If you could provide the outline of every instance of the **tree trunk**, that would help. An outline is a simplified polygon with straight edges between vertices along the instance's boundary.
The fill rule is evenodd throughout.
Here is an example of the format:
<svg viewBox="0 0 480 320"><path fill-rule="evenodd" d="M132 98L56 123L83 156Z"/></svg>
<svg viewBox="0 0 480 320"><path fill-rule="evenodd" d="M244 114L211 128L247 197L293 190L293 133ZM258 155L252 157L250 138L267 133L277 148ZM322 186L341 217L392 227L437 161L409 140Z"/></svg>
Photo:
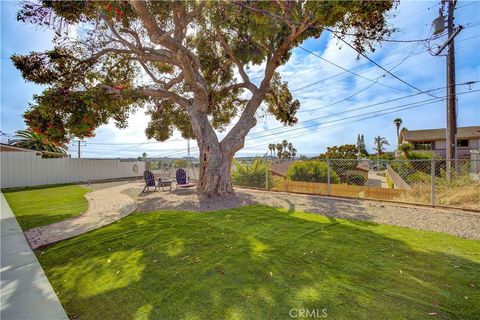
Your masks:
<svg viewBox="0 0 480 320"><path fill-rule="evenodd" d="M224 150L215 133L208 120L207 113L197 108L191 108L189 111L193 131L196 137L200 153L199 180L197 186L197 193L204 196L210 197L219 195L222 196L232 195L234 192L231 179L231 167L233 159L234 151Z"/></svg>
<svg viewBox="0 0 480 320"><path fill-rule="evenodd" d="M204 144L200 146L200 168L199 179L197 187L197 192L202 195L210 197L219 195L222 196L233 195L234 191L231 179L231 169L233 156L224 151L221 150L219 143L212 143L204 142Z"/></svg>
<svg viewBox="0 0 480 320"><path fill-rule="evenodd" d="M207 105L203 109L199 103L188 109L193 131L196 137L200 153L200 166L199 179L197 187L197 192L201 195L210 197L219 195L224 196L233 195L234 191L231 178L231 168L234 154L244 146L245 138L248 133L256 124L255 111L261 103L267 89L264 89L252 97L242 115L237 123L234 127L220 143L214 130L209 122L207 112Z"/></svg>

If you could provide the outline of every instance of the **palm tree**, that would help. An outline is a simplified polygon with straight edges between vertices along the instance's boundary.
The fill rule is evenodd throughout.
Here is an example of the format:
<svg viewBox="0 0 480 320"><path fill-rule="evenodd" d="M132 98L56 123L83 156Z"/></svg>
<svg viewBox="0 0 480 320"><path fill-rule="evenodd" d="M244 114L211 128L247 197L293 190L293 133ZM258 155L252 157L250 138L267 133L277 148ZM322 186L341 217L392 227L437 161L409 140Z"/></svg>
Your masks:
<svg viewBox="0 0 480 320"><path fill-rule="evenodd" d="M34 132L29 129L25 130L19 130L15 132L15 135L12 140L9 141L9 144L20 147L28 149L40 151L57 153L66 154L67 147L63 144L55 143L47 138L45 135Z"/></svg>
<svg viewBox="0 0 480 320"><path fill-rule="evenodd" d="M143 152L145 153L142 153L142 158L145 160L147 157L147 153Z"/></svg>
<svg viewBox="0 0 480 320"><path fill-rule="evenodd" d="M273 157L273 153L275 150L275 144L269 144L268 146L269 152L270 150L271 157Z"/></svg>
<svg viewBox="0 0 480 320"><path fill-rule="evenodd" d="M297 150L294 148L292 148L291 153L292 159L294 160L297 153Z"/></svg>
<svg viewBox="0 0 480 320"><path fill-rule="evenodd" d="M400 131L399 143L403 142L402 141L402 138L405 132L409 130L405 127L403 127Z"/></svg>
<svg viewBox="0 0 480 320"><path fill-rule="evenodd" d="M384 147L385 145L389 145L389 143L386 138L379 136L378 136L374 138L375 147L374 148L377 152L377 156L379 157L382 153L384 151Z"/></svg>
<svg viewBox="0 0 480 320"><path fill-rule="evenodd" d="M394 123L396 127L397 137L398 144L400 144L400 126L401 126L403 122L401 118L396 118L393 120L393 124Z"/></svg>
<svg viewBox="0 0 480 320"><path fill-rule="evenodd" d="M288 145L288 141L287 140L283 140L282 143L283 149L285 152Z"/></svg>
<svg viewBox="0 0 480 320"><path fill-rule="evenodd" d="M410 157L410 155L409 153L413 148L412 144L408 143L405 143L399 144L397 150L401 151L404 155L404 156L407 161Z"/></svg>
<svg viewBox="0 0 480 320"><path fill-rule="evenodd" d="M282 159L283 157L283 145L281 143L277 143L275 147L276 147L277 153L278 158Z"/></svg>

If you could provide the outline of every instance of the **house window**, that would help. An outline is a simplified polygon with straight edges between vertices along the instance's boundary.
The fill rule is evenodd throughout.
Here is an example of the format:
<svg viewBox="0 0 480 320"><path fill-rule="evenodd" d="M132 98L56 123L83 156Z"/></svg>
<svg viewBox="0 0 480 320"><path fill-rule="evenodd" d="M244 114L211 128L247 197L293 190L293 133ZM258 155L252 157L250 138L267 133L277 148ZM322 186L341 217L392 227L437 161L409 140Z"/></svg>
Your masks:
<svg viewBox="0 0 480 320"><path fill-rule="evenodd" d="M420 142L415 142L414 147L414 149L421 150L432 150L433 148L433 142L431 141L422 141Z"/></svg>
<svg viewBox="0 0 480 320"><path fill-rule="evenodd" d="M457 147L468 147L469 143L468 145L468 140L466 139L460 139L462 140L457 140Z"/></svg>

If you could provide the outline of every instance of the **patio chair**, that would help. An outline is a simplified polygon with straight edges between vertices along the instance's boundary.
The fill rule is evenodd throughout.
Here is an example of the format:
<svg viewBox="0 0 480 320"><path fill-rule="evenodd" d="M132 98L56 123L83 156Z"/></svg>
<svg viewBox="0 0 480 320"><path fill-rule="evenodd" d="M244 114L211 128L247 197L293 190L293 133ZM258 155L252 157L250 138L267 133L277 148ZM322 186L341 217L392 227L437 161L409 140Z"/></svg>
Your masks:
<svg viewBox="0 0 480 320"><path fill-rule="evenodd" d="M148 170L145 170L143 174L143 175L145 182L145 186L141 193L143 193L147 190L149 190L149 187L153 187L155 188L154 191L158 190L157 189L157 185L155 179L155 178L152 172Z"/></svg>
<svg viewBox="0 0 480 320"><path fill-rule="evenodd" d="M185 170L181 169L178 169L176 172L177 189L178 187L182 188L186 188L195 186L195 184L193 184L189 183L190 177L187 177Z"/></svg>

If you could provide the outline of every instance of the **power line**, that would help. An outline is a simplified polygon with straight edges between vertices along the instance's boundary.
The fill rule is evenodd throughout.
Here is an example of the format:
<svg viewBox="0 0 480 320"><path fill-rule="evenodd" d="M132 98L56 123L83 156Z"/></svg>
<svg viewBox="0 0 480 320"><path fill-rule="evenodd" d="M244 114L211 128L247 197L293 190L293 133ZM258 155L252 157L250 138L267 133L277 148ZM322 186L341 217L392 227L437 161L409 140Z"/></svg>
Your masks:
<svg viewBox="0 0 480 320"><path fill-rule="evenodd" d="M374 118L388 114L406 110L428 105L445 100L444 96L443 98L437 99L428 99L433 101L427 102L416 105L406 107L376 114L375 115L366 117L352 121L347 121L347 122L325 127L321 128L321 129L311 133L312 134L316 134L322 131L333 128L343 126L347 123L352 123ZM354 117L350 117L348 118L344 118L322 123L320 124L315 124L307 126L301 128L297 128L294 130L301 130L320 125L329 123L338 122ZM288 135L284 138L290 138L299 136L303 136L306 134L302 132L302 133L292 136ZM265 145L265 142L249 147L242 149L246 150L256 146ZM480 90L475 90L473 91L463 92L460 94L466 94L470 93L479 92ZM356 117L361 116L373 113L371 112L355 116ZM274 134L268 135L273 136ZM388 110L387 108L383 110ZM293 129L289 131L294 131Z"/></svg>
<svg viewBox="0 0 480 320"><path fill-rule="evenodd" d="M363 106L355 109L356 110L360 109L364 109L385 104L402 100L408 98L420 95L422 93L415 93L409 95L395 98L376 103ZM256 135L259 135L267 131L275 131L279 129L285 129L284 125L279 127L273 128L259 133ZM462 85L473 84L480 82L480 81L471 81L473 82L468 82L456 84L456 86ZM446 86L428 90L430 92L441 90L446 88ZM302 123L304 123L308 122L312 120L316 120L319 118L313 118L307 120ZM314 109L310 109L311 111Z"/></svg>
<svg viewBox="0 0 480 320"><path fill-rule="evenodd" d="M377 83L388 88L400 91L405 91L405 90L390 86L380 83L378 83L378 80L374 80L363 76L341 66L322 57L314 52L307 49L301 46L297 46L299 48L318 58L323 61L328 63L344 71L363 79L374 83Z"/></svg>
<svg viewBox="0 0 480 320"><path fill-rule="evenodd" d="M302 90L312 86L326 81L344 74L345 73L341 72L336 74L311 83L303 86L299 88L293 89L292 88L291 93L294 93ZM407 48L402 48L401 50L393 51L394 52L398 52L395 54L397 54L402 52L406 49L408 50L412 48L410 47ZM374 70L369 70L364 72L358 73L362 75L371 72ZM426 51L424 51L414 54L413 54L409 57L421 54ZM336 83L342 80L343 79L340 79L330 83L331 84ZM361 65L353 68L351 69L354 70L362 67ZM396 55L394 54L389 54L390 57L394 55ZM402 58L401 61L405 61L405 58ZM411 47L416 47L418 45L414 45ZM390 62L395 64L395 61ZM390 63L386 64L389 65Z"/></svg>
<svg viewBox="0 0 480 320"><path fill-rule="evenodd" d="M430 94L429 94L415 86L402 79L379 64L362 52L340 37L338 36L334 33L337 38L366 59L390 75L401 82L414 89L421 93L425 93L431 96L434 96ZM333 31L329 29L325 29L327 30L333 33Z"/></svg>
<svg viewBox="0 0 480 320"><path fill-rule="evenodd" d="M303 127L283 130L282 134L287 134L294 131L304 130L311 127L338 122L346 120L373 114L374 116L369 117L360 119L361 120L377 117L382 115L405 110L431 104L445 100L445 96L441 97L436 97L425 100L420 101L407 104L403 104L398 106L374 111L369 112L333 120L328 121L321 123L313 123ZM245 141L248 141L265 138L280 134L277 132L271 132L268 134L264 134L266 131L260 133L261 135L246 137ZM467 94L471 93L480 92L480 90L472 90L464 92L457 94L460 95ZM168 157L175 155L183 154L185 151L180 152L172 153L161 156ZM318 120L325 117L318 117L320 118L310 119L302 123L303 124ZM193 147L194 150L198 149L198 147ZM357 107L355 111L361 109ZM475 81L476 84L479 81ZM414 95L418 95L418 93Z"/></svg>
<svg viewBox="0 0 480 320"><path fill-rule="evenodd" d="M180 141L188 141L185 139L172 139L174 140L161 141L163 142L157 141L152 141L137 143L108 143L92 142L88 142L89 144L96 145L136 145L153 144L164 143Z"/></svg>
<svg viewBox="0 0 480 320"><path fill-rule="evenodd" d="M468 3L461 6L455 8L455 10L457 10L473 4L478 3L478 1L474 1L469 3Z"/></svg>
<svg viewBox="0 0 480 320"><path fill-rule="evenodd" d="M382 74L384 75L378 77L375 83L373 83L366 87L362 89L347 97L330 104L326 106L322 107L322 109L327 108L340 103L346 101L355 96L367 90L377 84L380 78L385 76L385 74ZM410 57L411 57L415 48L412 48L412 49L409 55L402 59L400 62L390 69L390 71L394 70L396 68L404 62ZM303 112L307 112L312 110L310 109L306 109L308 110L303 110ZM302 113L302 110L298 111Z"/></svg>
<svg viewBox="0 0 480 320"><path fill-rule="evenodd" d="M344 74L345 73L341 72L334 75L328 77L305 85L299 88L292 89L290 93L294 93L310 87L314 85L322 83L326 81ZM411 65L407 66L409 67L399 69L398 71L402 71L424 63L436 61L439 60L435 58L433 59L430 58L429 60ZM397 54L410 49L417 46L418 44L411 46L394 51L392 52L397 52ZM467 41L476 38L480 37L480 36L476 35L478 36L473 36L468 38L457 40L456 43ZM424 49L420 52L412 54L410 57L416 56L428 51ZM375 70L367 70L369 71L358 73L364 75ZM335 81L328 84L333 84L338 82L343 79L339 79ZM471 46L472 45L466 45L457 49ZM353 70L357 69L363 66L358 66L352 69ZM389 57L393 56L389 51ZM390 62L385 65L388 65L395 62ZM406 58L402 58L402 62L403 60ZM474 45L476 44L471 44Z"/></svg>
<svg viewBox="0 0 480 320"><path fill-rule="evenodd" d="M349 43L337 35L337 32L340 33L340 32L331 29L325 26L320 26L321 29L329 31L341 41L351 48L359 54L384 71L401 82L414 89L420 92L425 93L417 87L409 83L392 73L357 49ZM235 3L245 8L265 14L273 17L279 19L284 20L286 19L292 23L296 23L298 26L298 23L284 17L280 17L274 14L272 14L263 10L247 6L241 3ZM328 62L336 66L341 68L341 67L333 63L310 51L306 49L301 46L298 47L302 49L313 54L324 61ZM319 27L310 26L307 28L319 29ZM344 70L353 74L356 74L349 70L342 68ZM361 77L370 81L375 81L367 78ZM394 89L399 90L398 87ZM377 39L370 39L373 40L379 40Z"/></svg>

